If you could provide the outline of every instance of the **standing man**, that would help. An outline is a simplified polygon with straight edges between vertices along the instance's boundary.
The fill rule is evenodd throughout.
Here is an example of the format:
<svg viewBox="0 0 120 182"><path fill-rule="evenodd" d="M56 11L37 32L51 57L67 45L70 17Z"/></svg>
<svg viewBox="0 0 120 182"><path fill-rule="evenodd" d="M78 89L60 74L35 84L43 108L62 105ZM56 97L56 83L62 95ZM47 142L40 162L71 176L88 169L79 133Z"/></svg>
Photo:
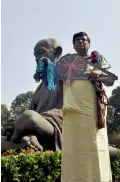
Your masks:
<svg viewBox="0 0 120 182"><path fill-rule="evenodd" d="M107 134L106 123L106 116L105 118L106 106L103 101L106 96L103 88L103 84L107 86L112 86L114 82L110 81L99 82L95 80L101 75L101 71L95 70L89 71L89 66L85 72L89 72L89 79L87 80L73 80L71 85L64 85L63 90L64 90L63 103L63 114L64 112L63 121L63 131L62 144L63 148L62 153L62 169L61 182L112 182L109 154ZM73 35L73 46L75 50L79 56L84 57L88 56L88 51L90 47L90 39L85 32L80 32ZM110 70L110 66L104 58L100 56L101 60L98 65L107 70ZM98 60L93 59L92 61L97 63Z"/></svg>

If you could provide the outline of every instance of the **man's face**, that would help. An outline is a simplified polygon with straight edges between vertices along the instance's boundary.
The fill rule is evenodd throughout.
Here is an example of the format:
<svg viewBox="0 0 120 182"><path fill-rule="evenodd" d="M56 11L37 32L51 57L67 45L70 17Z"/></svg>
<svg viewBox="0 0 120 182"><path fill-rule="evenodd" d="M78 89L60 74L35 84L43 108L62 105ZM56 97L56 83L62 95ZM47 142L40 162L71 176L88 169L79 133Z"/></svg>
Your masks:
<svg viewBox="0 0 120 182"><path fill-rule="evenodd" d="M88 40L88 37L87 36L83 36L81 37L77 37L75 40L74 44L74 48L79 55L83 55L84 52L86 55L90 46L90 44Z"/></svg>

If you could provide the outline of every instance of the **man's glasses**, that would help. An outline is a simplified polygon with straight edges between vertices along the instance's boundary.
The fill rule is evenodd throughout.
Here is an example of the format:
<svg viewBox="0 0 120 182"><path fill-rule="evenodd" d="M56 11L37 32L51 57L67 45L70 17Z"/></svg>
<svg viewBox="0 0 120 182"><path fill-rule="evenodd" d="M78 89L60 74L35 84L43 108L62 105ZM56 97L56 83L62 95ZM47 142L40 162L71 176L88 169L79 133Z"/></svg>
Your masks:
<svg viewBox="0 0 120 182"><path fill-rule="evenodd" d="M85 42L89 40L81 37L79 37L75 39L75 42L79 42L80 41Z"/></svg>

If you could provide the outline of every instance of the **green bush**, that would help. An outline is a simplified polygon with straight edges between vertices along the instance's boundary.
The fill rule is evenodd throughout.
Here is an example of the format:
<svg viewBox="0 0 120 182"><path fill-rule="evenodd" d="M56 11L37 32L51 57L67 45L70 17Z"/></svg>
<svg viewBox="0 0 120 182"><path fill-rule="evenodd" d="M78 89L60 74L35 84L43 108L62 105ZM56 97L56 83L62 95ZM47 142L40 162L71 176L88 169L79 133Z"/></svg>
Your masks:
<svg viewBox="0 0 120 182"><path fill-rule="evenodd" d="M45 152L41 152L43 153L37 152L33 152L32 150L28 150L27 153L24 149L21 153L17 154L12 150L9 151L4 153L4 154L1 158L1 181L4 182L55 182L60 181L61 167L61 153L59 152L49 152L51 151ZM114 162L115 172L114 176L115 174L116 179L120 179L120 154L119 152L119 157L117 161Z"/></svg>
<svg viewBox="0 0 120 182"><path fill-rule="evenodd" d="M114 166L113 164L115 171L116 172L112 174L116 177L115 178L120 180L120 148L119 150L119 154L118 159L114 162Z"/></svg>
<svg viewBox="0 0 120 182"><path fill-rule="evenodd" d="M55 153L48 151L49 152L37 153L21 153L17 155L14 155L10 154L5 157L3 156L1 159L1 181L4 182L53 182L57 180L59 180L61 171L60 165L61 157L61 153L55 152Z"/></svg>

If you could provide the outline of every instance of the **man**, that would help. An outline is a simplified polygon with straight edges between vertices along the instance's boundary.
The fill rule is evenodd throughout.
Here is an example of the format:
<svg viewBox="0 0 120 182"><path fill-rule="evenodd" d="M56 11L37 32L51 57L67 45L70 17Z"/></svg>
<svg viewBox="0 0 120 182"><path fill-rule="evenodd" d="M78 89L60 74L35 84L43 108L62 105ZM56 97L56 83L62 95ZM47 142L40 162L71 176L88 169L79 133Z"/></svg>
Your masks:
<svg viewBox="0 0 120 182"><path fill-rule="evenodd" d="M99 82L95 81L102 73L98 70L90 70L88 66L86 72L90 73L89 74L89 80L74 80L70 86L64 84L63 89L64 89L63 102L63 114L64 112L63 121L63 128L62 133L63 137L62 143L63 147L62 154L62 171L61 182L78 182L76 181L83 182L111 182L111 173L109 157L108 143L106 126L105 119L105 113L106 105L102 101L103 97L105 97L105 93L103 89L102 84L108 86L112 86L114 82L110 81ZM90 39L85 32L80 32L73 35L73 46L78 55L84 58L84 57L88 56L88 51L90 47ZM100 66L105 69L109 70L110 66L105 59L101 55L101 61Z"/></svg>

